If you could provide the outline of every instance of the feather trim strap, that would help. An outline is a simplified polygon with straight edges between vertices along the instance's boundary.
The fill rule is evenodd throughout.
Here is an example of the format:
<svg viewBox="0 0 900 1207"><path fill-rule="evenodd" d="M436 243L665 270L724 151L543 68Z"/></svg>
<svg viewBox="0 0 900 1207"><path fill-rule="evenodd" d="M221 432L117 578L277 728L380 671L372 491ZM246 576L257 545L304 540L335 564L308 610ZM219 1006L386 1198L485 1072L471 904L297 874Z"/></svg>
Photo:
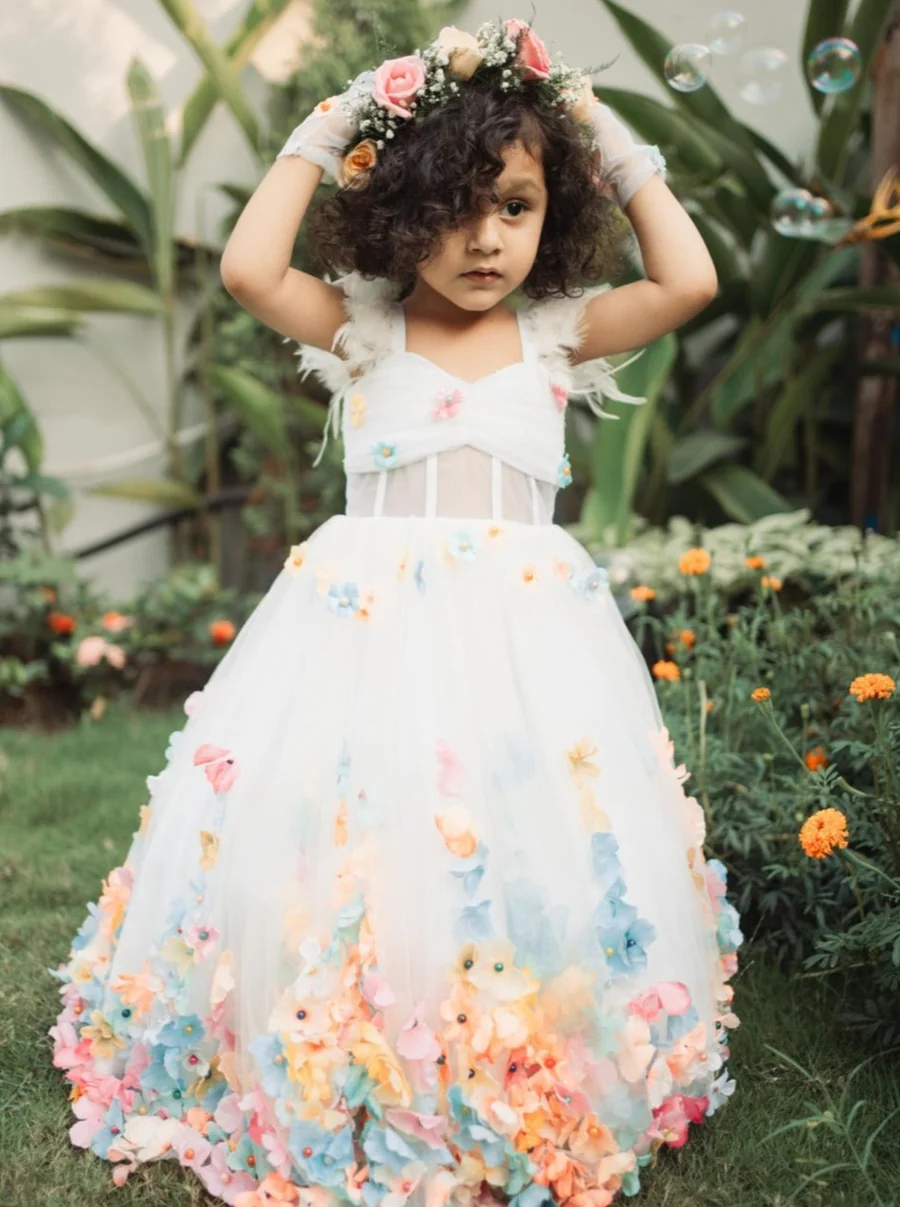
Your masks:
<svg viewBox="0 0 900 1207"><path fill-rule="evenodd" d="M591 411L599 417L615 419L620 417L604 410L603 397L634 405L639 405L647 400L622 392L615 379L615 373L634 362L644 351L639 351L615 367L607 358L594 358L572 365L568 354L579 349L584 338L583 323L585 308L590 300L609 291L612 287L605 284L586 288L579 297L550 298L533 303L526 308L526 318L539 355L544 361L553 377L565 384L570 395L583 397Z"/></svg>
<svg viewBox="0 0 900 1207"><path fill-rule="evenodd" d="M295 354L299 358L298 371L302 380L311 372L332 392L320 447L313 465L317 466L325 453L330 429L336 440L341 432L344 401L355 380L391 349L393 330L391 310L398 286L385 278L366 279L355 271L333 281L345 294L344 305L348 318L335 332L331 351L307 344L298 344Z"/></svg>

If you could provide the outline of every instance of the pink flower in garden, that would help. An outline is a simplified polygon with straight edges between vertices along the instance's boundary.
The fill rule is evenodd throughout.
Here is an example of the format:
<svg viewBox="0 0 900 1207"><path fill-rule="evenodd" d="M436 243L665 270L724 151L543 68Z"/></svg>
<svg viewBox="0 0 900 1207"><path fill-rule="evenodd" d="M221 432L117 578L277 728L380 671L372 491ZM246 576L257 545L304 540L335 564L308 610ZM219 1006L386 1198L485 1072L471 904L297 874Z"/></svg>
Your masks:
<svg viewBox="0 0 900 1207"><path fill-rule="evenodd" d="M414 54L387 60L378 67L374 74L372 92L373 99L392 115L407 118L411 117L409 107L425 83L425 66L423 60Z"/></svg>
<svg viewBox="0 0 900 1207"><path fill-rule="evenodd" d="M551 390L555 400L558 411L564 411L567 406L568 400L568 392L565 387L558 385L553 385Z"/></svg>
<svg viewBox="0 0 900 1207"><path fill-rule="evenodd" d="M547 80L550 74L550 57L544 44L528 23L520 19L514 18L506 20L504 28L507 37L514 41L524 31L519 47L517 61L521 68L523 78L527 80Z"/></svg>
<svg viewBox="0 0 900 1207"><path fill-rule="evenodd" d="M194 765L205 765L205 774L216 792L224 792L230 790L240 772L230 751L208 744L202 744L195 752L193 758Z"/></svg>
<svg viewBox="0 0 900 1207"><path fill-rule="evenodd" d="M462 402L462 394L459 389L451 390L441 389L437 395L437 399L432 415L439 420L451 418L457 414Z"/></svg>
<svg viewBox="0 0 900 1207"><path fill-rule="evenodd" d="M130 627L134 624L134 619L114 610L105 613L101 620L102 626L109 632L114 633L118 633Z"/></svg>
<svg viewBox="0 0 900 1207"><path fill-rule="evenodd" d="M433 1031L428 1027L423 1018L424 1001L421 1001L404 1024L397 1039L396 1048L398 1054L409 1060L422 1061L426 1060L435 1061L441 1054L441 1048Z"/></svg>
<svg viewBox="0 0 900 1207"><path fill-rule="evenodd" d="M109 643L101 636L90 636L82 639L77 648L76 655L76 665L85 668L97 666L104 657L109 663L118 669L122 668L126 660L125 652L119 646Z"/></svg>

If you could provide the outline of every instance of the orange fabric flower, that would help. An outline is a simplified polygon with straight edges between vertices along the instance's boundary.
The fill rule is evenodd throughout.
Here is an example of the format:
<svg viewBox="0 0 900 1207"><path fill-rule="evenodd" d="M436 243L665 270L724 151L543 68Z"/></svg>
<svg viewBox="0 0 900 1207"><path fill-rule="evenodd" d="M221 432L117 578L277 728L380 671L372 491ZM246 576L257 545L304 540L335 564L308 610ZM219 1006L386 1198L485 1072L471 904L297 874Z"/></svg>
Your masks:
<svg viewBox="0 0 900 1207"><path fill-rule="evenodd" d="M775 592L781 591L783 584L781 579L774 576L762 576L760 580L761 587L770 589Z"/></svg>
<svg viewBox="0 0 900 1207"><path fill-rule="evenodd" d="M374 167L378 157L377 145L373 139L365 139L352 148L341 160L339 165L338 182L341 187L347 187L355 184L362 184L364 175Z"/></svg>
<svg viewBox="0 0 900 1207"><path fill-rule="evenodd" d="M680 679L680 669L675 661L659 660L652 666L652 673L657 679L674 682Z"/></svg>
<svg viewBox="0 0 900 1207"><path fill-rule="evenodd" d="M809 771L814 772L829 765L829 760L823 747L820 745L809 750L805 756L805 763Z"/></svg>
<svg viewBox="0 0 900 1207"><path fill-rule="evenodd" d="M771 696L771 690L765 687L757 687L751 694L751 698L755 701L760 703L769 700Z"/></svg>
<svg viewBox="0 0 900 1207"><path fill-rule="evenodd" d="M631 596L635 601L644 603L652 601L656 596L655 590L648 586L639 584L633 587L630 592Z"/></svg>
<svg viewBox="0 0 900 1207"><path fill-rule="evenodd" d="M220 646L227 644L233 639L236 630L234 624L228 620L215 620L209 626L209 632L214 644Z"/></svg>
<svg viewBox="0 0 900 1207"><path fill-rule="evenodd" d="M680 556L678 563L678 569L681 574L687 576L699 576L704 574L709 570L712 559L708 551L702 548L697 547L689 550Z"/></svg>
<svg viewBox="0 0 900 1207"><path fill-rule="evenodd" d="M751 570L760 570L764 568L766 564L764 558L758 555L752 555L745 558L745 566Z"/></svg>
<svg viewBox="0 0 900 1207"><path fill-rule="evenodd" d="M76 623L74 619L71 615L57 611L52 611L48 614L47 621L48 625L52 631L58 635L66 635L72 633L76 627Z"/></svg>
<svg viewBox="0 0 900 1207"><path fill-rule="evenodd" d="M887 699L894 693L896 686L895 682L890 676L880 673L869 673L857 677L853 680L848 690L860 703L872 699Z"/></svg>
<svg viewBox="0 0 900 1207"><path fill-rule="evenodd" d="M805 821L799 833L799 840L804 851L810 858L822 859L831 854L835 849L847 847L849 834L845 815L837 809L827 808L815 813Z"/></svg>

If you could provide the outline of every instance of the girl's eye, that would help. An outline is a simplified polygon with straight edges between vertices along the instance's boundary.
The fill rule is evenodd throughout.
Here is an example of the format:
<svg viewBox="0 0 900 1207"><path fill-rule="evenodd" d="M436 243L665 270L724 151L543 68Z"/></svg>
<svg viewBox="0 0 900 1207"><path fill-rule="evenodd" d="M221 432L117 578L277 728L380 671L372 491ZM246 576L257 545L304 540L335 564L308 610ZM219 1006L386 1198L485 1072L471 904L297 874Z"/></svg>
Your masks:
<svg viewBox="0 0 900 1207"><path fill-rule="evenodd" d="M528 209L527 203L517 200L511 200L511 201L504 203L503 209L509 206L520 206L523 212ZM517 217L521 215L517 213L510 216Z"/></svg>

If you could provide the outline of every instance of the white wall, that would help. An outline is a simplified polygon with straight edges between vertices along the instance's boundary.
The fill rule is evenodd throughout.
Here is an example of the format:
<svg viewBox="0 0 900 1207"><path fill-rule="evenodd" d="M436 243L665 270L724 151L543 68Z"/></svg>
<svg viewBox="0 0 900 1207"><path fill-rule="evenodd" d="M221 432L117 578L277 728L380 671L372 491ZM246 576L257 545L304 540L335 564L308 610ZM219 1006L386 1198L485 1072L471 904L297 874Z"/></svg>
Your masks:
<svg viewBox="0 0 900 1207"><path fill-rule="evenodd" d="M101 465L126 460L156 435L114 375L92 355L92 348L109 348L142 386L165 422L162 341L155 321L105 316L92 319L84 346L61 340L5 342L0 352L38 416L47 443L46 471L70 482L76 497L75 517L57 542L61 551L77 549L153 514L145 505L88 495L83 487L118 476L156 476L164 464L158 455L110 471ZM166 105L174 111L189 96L201 74L200 66L154 0L82 0L64 5L57 0L22 0L0 12L0 78L42 96L136 178L144 179L138 144L131 125L123 79L132 56L139 55L155 77ZM778 45L790 55L791 67L783 99L772 107L758 108L739 98L729 60L714 81L738 117L756 126L794 159L807 154L814 119L798 67L806 4L800 0L755 0L741 9L750 20L750 44ZM571 64L596 63L620 57L595 83L646 91L665 99L665 91L631 51L599 0L534 0L534 26L553 51L560 49ZM103 196L56 152L45 148L27 127L0 104L0 211L31 204L68 204L105 214ZM177 228L181 234L211 236L228 205L212 191L217 182L254 184L259 172L236 124L221 107L214 114L183 175ZM165 534L156 532L84 562L82 568L107 589L123 595L165 567ZM79 277L69 261L50 256L28 240L0 239L0 292ZM710 16L724 6L705 0L631 0L629 7L675 41L703 41ZM244 85L261 114L267 86L260 74L282 75L296 41L306 30L304 5L298 4L283 28L271 37L244 74ZM511 16L532 17L532 3L472 0L457 24L473 31L482 21ZM224 42L244 12L245 0L196 0L197 7L220 42ZM197 205L205 205L206 232L197 230Z"/></svg>

